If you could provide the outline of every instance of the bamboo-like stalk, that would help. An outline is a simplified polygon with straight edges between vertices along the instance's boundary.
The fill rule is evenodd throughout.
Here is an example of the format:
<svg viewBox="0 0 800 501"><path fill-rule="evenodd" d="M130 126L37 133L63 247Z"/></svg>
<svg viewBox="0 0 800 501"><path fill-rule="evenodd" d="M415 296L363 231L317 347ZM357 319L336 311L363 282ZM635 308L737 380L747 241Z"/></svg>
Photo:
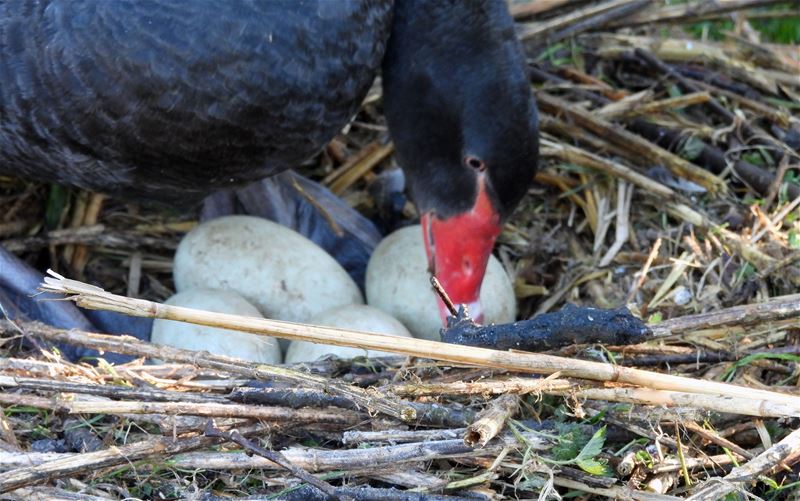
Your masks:
<svg viewBox="0 0 800 501"><path fill-rule="evenodd" d="M217 444L220 440L203 436L175 439L160 437L118 447L112 447L96 452L77 454L63 454L56 456L49 455L45 459L58 458L37 464L29 464L0 474L0 493L5 493L18 488L34 484L41 485L56 479L66 477L81 472L88 472L118 465L127 464L147 458L161 458ZM258 432L263 433L266 428L261 425L253 425L240 430L241 434L250 435Z"/></svg>
<svg viewBox="0 0 800 501"><path fill-rule="evenodd" d="M708 429L691 419L681 421L681 425L687 430L699 436L703 439L715 444L720 447L726 448L731 452L747 459L752 459L754 454L735 443L721 436L714 429Z"/></svg>
<svg viewBox="0 0 800 501"><path fill-rule="evenodd" d="M685 499L693 501L709 501L722 499L728 494L757 479L762 475L772 478L769 472L781 467L784 460L793 459L792 463L796 462L796 458L800 452L800 429L797 429L747 463L736 467L727 475L721 478L713 478L703 487Z"/></svg>
<svg viewBox="0 0 800 501"><path fill-rule="evenodd" d="M387 443L395 444L413 442L418 442L455 439L463 435L467 428L452 428L450 429L418 429L408 430L402 429L368 430L349 430L342 433L342 443L352 446L362 444Z"/></svg>
<svg viewBox="0 0 800 501"><path fill-rule="evenodd" d="M769 416L788 415L794 411L799 398L788 395L781 395L795 401L795 405L759 398L755 394L749 397L743 396L715 395L707 394L699 395L695 393L639 388L588 388L572 391L557 390L553 391L543 390L543 393L574 397L584 399L670 407L698 407L717 412L755 416Z"/></svg>
<svg viewBox="0 0 800 501"><path fill-rule="evenodd" d="M13 490L8 493L7 499L14 500L32 500L63 501L69 500L90 501L108 501L113 498L106 496L93 495L84 493L77 494L74 490L70 490L63 488L38 485Z"/></svg>
<svg viewBox="0 0 800 501"><path fill-rule="evenodd" d="M319 409L313 408L295 409L273 406L211 403L175 402L101 401L81 401L64 402L62 407L67 409L70 414L145 414L188 415L214 417L249 418L272 422L280 422L287 421L297 423L333 424L339 426L356 426L363 418L356 412L344 409Z"/></svg>
<svg viewBox="0 0 800 501"><path fill-rule="evenodd" d="M610 104L597 111L600 116L606 120L612 119L619 116L628 117L647 115L684 108L690 106L705 103L711 100L710 94L706 91L700 91L674 97L646 102L635 101L629 102L625 102L621 101Z"/></svg>
<svg viewBox="0 0 800 501"><path fill-rule="evenodd" d="M661 462L653 466L652 471L655 474L669 473L678 471L684 466L691 470L701 468L708 470L718 469L734 463L736 459L732 454L720 454L719 455L707 456L696 458L686 458L683 465L677 459L671 458L666 458Z"/></svg>
<svg viewBox="0 0 800 501"><path fill-rule="evenodd" d="M98 287L67 279L49 270L50 275L40 287L42 291L67 295L81 307L113 311L134 316L159 318L230 329L266 336L383 351L450 362L529 373L551 374L560 370L562 376L630 384L653 389L757 400L772 404L762 407L767 414L759 411L756 416L789 416L800 417L800 398L766 390L652 372L597 362L524 352L508 352L418 339L398 338L394 336L212 312L168 305L140 299L134 299L109 293ZM746 408L731 410L746 415L753 410Z"/></svg>
<svg viewBox="0 0 800 501"><path fill-rule="evenodd" d="M328 187L345 173L351 169L360 162L380 148L381 144L377 141L373 141L362 148L346 159L345 163L344 163L325 176L321 184Z"/></svg>
<svg viewBox="0 0 800 501"><path fill-rule="evenodd" d="M462 426L472 420L472 411L445 407L437 404L405 401L383 393L373 388L367 389L319 375L278 366L262 365L239 359L197 351L176 348L166 345L157 345L128 336L97 334L76 330L64 330L36 322L21 323L25 333L52 341L92 348L100 351L124 354L151 359L177 361L193 365L200 369L210 369L219 373L261 380L272 380L276 379L319 395L324 392L329 397L322 400L373 413L380 413L406 422L413 421L422 424L441 426ZM11 403L25 405L30 395L0 392L0 403L12 398ZM0 321L0 332L17 332L9 321ZM290 403L298 399L289 398L286 403ZM234 387L236 380L229 379Z"/></svg>
<svg viewBox="0 0 800 501"><path fill-rule="evenodd" d="M763 302L736 306L716 311L684 316L666 320L653 327L657 337L707 329L728 328L735 326L751 326L768 323L776 325L783 321L791 319L793 320L800 316L800 294L794 294L783 296L775 297Z"/></svg>
<svg viewBox="0 0 800 501"><path fill-rule="evenodd" d="M522 378L518 377L498 380L460 381L447 383L410 383L389 386L384 390L397 396L406 397L469 395L495 395L511 393L522 395L533 393L543 393L548 391L569 390L574 386L571 382L561 379L557 379L558 373L554 373L545 379Z"/></svg>
<svg viewBox="0 0 800 501"><path fill-rule="evenodd" d="M300 447L292 447L281 451L284 457L295 466L314 472L341 470L351 471L360 468L382 468L404 463L429 461L441 458L465 456L474 457L495 457L503 448L518 446L517 438L510 434L504 434L492 441L484 448L475 450L459 439L435 440L365 448L330 450ZM191 449L179 449L180 441L168 446L181 454L172 459L174 467L189 469L246 469L255 468L269 470L280 469L278 465L262 457L244 453L225 453L213 452L183 453ZM0 451L0 468L19 468L8 473L0 474L0 488L4 487L3 481L17 472L34 469L43 470L50 465L75 463L86 466L94 466L96 460L87 457L108 456L111 451L125 460L123 447L112 450L88 454L9 452ZM141 450L152 455L154 444L164 452L166 440L160 438L126 446L137 459L142 456ZM535 450L548 450L553 444L539 435L524 433L527 444ZM214 440L204 437L190 439L213 444Z"/></svg>
<svg viewBox="0 0 800 501"><path fill-rule="evenodd" d="M393 142L388 144L381 146L372 151L346 169L343 169L341 175L330 183L330 188L332 192L338 195L342 193L354 183L387 157L394 151Z"/></svg>
<svg viewBox="0 0 800 501"><path fill-rule="evenodd" d="M613 485L607 488L593 486L571 479L559 476L554 476L554 485L578 491L594 494L609 499L630 499L636 501L682 501L680 497L644 491L635 490L627 486L619 486Z"/></svg>
<svg viewBox="0 0 800 501"><path fill-rule="evenodd" d="M469 426L464 436L464 443L469 446L476 447L483 447L501 431L508 419L518 412L519 408L519 395L513 394L505 394L497 398L483 411L478 415L476 421Z"/></svg>

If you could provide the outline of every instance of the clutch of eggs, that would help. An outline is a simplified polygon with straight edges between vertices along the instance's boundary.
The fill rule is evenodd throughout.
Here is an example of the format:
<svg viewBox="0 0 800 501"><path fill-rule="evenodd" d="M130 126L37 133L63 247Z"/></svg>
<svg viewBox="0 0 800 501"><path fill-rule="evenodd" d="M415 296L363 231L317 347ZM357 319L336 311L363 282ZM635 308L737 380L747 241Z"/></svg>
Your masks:
<svg viewBox="0 0 800 501"><path fill-rule="evenodd" d="M288 228L264 219L250 216L226 216L203 223L186 235L179 245L174 262L174 278L178 292L167 303L200 309L336 327L353 330L438 340L441 324L435 295L430 285L421 227L411 226L398 230L381 241L369 261L366 276L366 291L369 307L364 306L361 291L342 267L321 248L310 240ZM157 320L153 332L153 342L243 358L263 363L280 363L280 356L273 338L164 320ZM512 284L498 260L491 256L481 290L481 299L486 323L505 323L515 320L516 305ZM303 342L290 343L280 339L288 363L313 360L327 354L334 354L342 358L357 356L381 356L385 353Z"/></svg>

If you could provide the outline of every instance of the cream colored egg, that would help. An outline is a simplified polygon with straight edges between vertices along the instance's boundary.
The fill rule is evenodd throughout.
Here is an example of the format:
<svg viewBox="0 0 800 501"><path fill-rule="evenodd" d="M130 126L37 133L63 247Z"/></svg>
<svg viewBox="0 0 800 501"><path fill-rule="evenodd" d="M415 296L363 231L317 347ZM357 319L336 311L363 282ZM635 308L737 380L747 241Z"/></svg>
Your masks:
<svg viewBox="0 0 800 501"><path fill-rule="evenodd" d="M177 291L198 288L229 289L237 292L255 306L267 318L300 322L304 322L316 314L334 307L364 302L359 288L342 267L321 248L303 236L283 226L261 218L246 216L227 216L205 222L186 235L180 244L174 259L174 277Z"/></svg>
<svg viewBox="0 0 800 501"><path fill-rule="evenodd" d="M434 340L440 340L439 331L442 325L438 310L436 296L431 287L421 227L417 225L400 229L384 239L375 250L369 262L366 275L366 293L369 305L379 308L399 320L418 338ZM491 255L480 293L485 323L505 323L514 321L516 316L516 300L511 282L503 267L495 257Z"/></svg>
<svg viewBox="0 0 800 501"><path fill-rule="evenodd" d="M152 343L199 351L207 351L213 354L239 358L265 364L281 364L281 352L276 339L227 329L215 328L170 320L156 319L153 325L151 339ZM237 293L229 290L191 289L180 292L167 300L165 304L187 307L221 313L226 313L263 318L257 309Z"/></svg>
<svg viewBox="0 0 800 501"><path fill-rule="evenodd" d="M316 315L309 320L311 324L328 326L359 331L386 334L410 338L411 334L399 321L376 308L358 304L336 307ZM292 341L286 353L285 364L313 361L325 355L331 354L343 359L361 356L377 357L394 355L379 351L320 344L303 341Z"/></svg>

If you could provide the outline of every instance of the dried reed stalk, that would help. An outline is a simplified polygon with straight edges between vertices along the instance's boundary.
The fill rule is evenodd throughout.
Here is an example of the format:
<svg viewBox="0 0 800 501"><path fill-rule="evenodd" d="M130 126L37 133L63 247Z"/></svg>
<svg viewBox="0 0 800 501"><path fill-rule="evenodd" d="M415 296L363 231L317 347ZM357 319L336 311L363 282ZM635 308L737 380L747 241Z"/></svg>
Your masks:
<svg viewBox="0 0 800 501"><path fill-rule="evenodd" d="M219 443L218 439L201 436L195 436L176 440L161 437L90 453L62 455L57 459L37 464L30 464L0 474L0 493L5 493L18 488L34 484L40 485L53 480L73 475L134 462L147 458L166 457ZM254 425L241 430L241 433L248 435L266 430L262 425Z"/></svg>
<svg viewBox="0 0 800 501"><path fill-rule="evenodd" d="M464 443L469 446L474 447L483 447L501 431L509 418L513 417L519 410L519 396L515 394L505 394L497 398L485 409L477 416L477 420L468 427L464 437Z"/></svg>
<svg viewBox="0 0 800 501"><path fill-rule="evenodd" d="M548 374L560 371L564 377L572 377L629 384L653 389L757 400L770 404L755 416L787 416L800 417L800 401L797 397L770 391L704 380L700 380L595 362L524 352L509 352L417 339L398 338L394 336L211 312L162 304L146 300L129 298L109 293L100 288L65 278L51 271L39 289L46 292L70 295L70 299L85 308L107 310L135 316L159 318L230 329L287 339L391 352L412 356L485 367L491 367L520 372ZM736 409L737 413L748 414L751 409Z"/></svg>
<svg viewBox="0 0 800 501"><path fill-rule="evenodd" d="M543 393L575 397L581 399L598 400L612 402L620 402L668 407L697 407L718 412L756 416L776 416L794 412L795 405L785 405L779 402L761 399L754 396L748 397L739 396L737 397L705 394L701 395L694 393L638 388L589 388L570 391L559 390L555 391L543 390ZM798 397L787 395L782 395L796 401Z"/></svg>

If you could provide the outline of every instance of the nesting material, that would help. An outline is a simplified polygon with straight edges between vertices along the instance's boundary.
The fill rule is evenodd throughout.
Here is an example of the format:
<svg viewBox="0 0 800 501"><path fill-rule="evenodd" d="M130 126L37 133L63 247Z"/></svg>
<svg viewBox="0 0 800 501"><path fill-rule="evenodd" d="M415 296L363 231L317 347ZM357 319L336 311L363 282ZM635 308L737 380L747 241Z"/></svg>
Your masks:
<svg viewBox="0 0 800 501"><path fill-rule="evenodd" d="M185 349L210 352L214 354L240 358L260 363L271 364L281 363L281 353L277 339L237 331L192 324L170 320L155 319L150 340L154 343ZM206 289L192 289L178 293L167 300L166 304L204 310L263 318L258 309L234 291Z"/></svg>
<svg viewBox="0 0 800 501"><path fill-rule="evenodd" d="M281 320L307 322L312 316L337 306L352 304L363 304L363 298L358 287L341 266L321 248L305 237L285 227L261 218L246 216L228 216L205 222L186 235L179 245L174 261L175 284L178 291L200 288L227 289L235 291L258 308L264 317Z"/></svg>
<svg viewBox="0 0 800 501"><path fill-rule="evenodd" d="M401 229L391 234L378 245L368 265L366 277L366 293L369 305L379 308L401 321L416 338L439 340L439 331L442 325L437 306L437 299L431 287L423 241L421 227L417 225ZM491 255L480 294L485 316L485 323L505 323L514 321L516 314L516 301L512 284L503 267L495 257Z"/></svg>
<svg viewBox="0 0 800 501"><path fill-rule="evenodd" d="M404 337L413 337L407 328L398 320L376 308L364 305L354 304L343 307L336 307L315 316L309 322L313 324L362 331L394 335ZM359 356L377 357L388 356L393 354L379 351L312 343L305 341L293 341L290 345L286 354L285 363L292 363L314 361L325 355L334 355L340 358L353 358Z"/></svg>

